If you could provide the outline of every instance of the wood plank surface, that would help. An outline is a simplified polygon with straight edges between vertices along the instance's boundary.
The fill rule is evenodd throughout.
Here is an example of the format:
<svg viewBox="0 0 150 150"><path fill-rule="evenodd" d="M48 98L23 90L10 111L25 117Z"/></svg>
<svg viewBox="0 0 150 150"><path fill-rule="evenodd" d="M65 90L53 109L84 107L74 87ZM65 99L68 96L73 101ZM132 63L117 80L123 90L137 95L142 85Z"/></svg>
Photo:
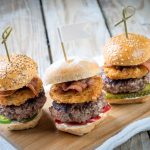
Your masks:
<svg viewBox="0 0 150 150"><path fill-rule="evenodd" d="M90 57L102 54L101 53L101 48L110 35L108 31L109 30L112 35L115 35L123 31L122 25L115 29L113 26L116 21L121 17L121 6L126 5L136 5L137 9L136 15L129 22L129 31L145 34L150 38L150 25L149 12L149 0L128 1L123 0L118 1L106 0L99 0L102 9L104 14L101 11L96 0L45 0L41 0L44 13L44 18L42 18L40 4L40 0L0 0L0 16L1 20L0 25L0 32L7 25L12 25L14 29L12 36L8 42L10 46L11 52L20 53L24 53L34 58L38 62L40 73L43 77L43 73L46 67L50 64L48 48L46 41L50 42L51 52L53 61L63 58L57 32L57 27L62 25L92 21L99 21L97 32L94 39L78 40L75 42L65 43L68 56L79 56L81 55ZM12 142L17 144L21 149L28 150L34 149L38 150L42 149L47 150L51 149L55 150L71 150L75 148L78 149L93 149L98 146L107 139L135 120L150 116L150 102L143 104L117 106L113 106L112 114L95 129L89 134L82 137L79 137L58 131L55 127L49 115L48 107L50 106L50 102L48 101L44 108L44 114L39 125L35 128L30 130L13 132L8 131L3 128L0 128L0 133L9 138ZM139 148L145 150L149 147L149 137L147 132L145 132L137 135L116 149L120 150ZM43 19L45 19L46 27L45 31ZM105 27L105 19L107 23L109 28ZM6 54L1 49L0 54ZM46 39L46 31L48 34L48 39ZM148 19L143 19L143 16ZM3 48L0 44L0 48L3 49ZM103 14L105 17L104 21Z"/></svg>
<svg viewBox="0 0 150 150"><path fill-rule="evenodd" d="M150 101L145 102L147 103L140 104L128 105L112 106L112 111L110 115L89 134L85 135L81 137L76 136L59 131L55 128L54 124L49 114L48 108L50 105L50 100L49 98L44 108L44 114L39 124L36 128L24 131L11 131L13 132L8 131L4 128L0 127L0 132L6 137L13 143L14 143L21 148L19 149L29 150L34 149L39 150L42 148L45 150L50 150L48 149L57 150L71 150L75 148L78 149L89 150L93 149L97 147L110 137L118 132L130 123L136 120L146 117L150 116ZM135 145L134 140L132 145Z"/></svg>
<svg viewBox="0 0 150 150"><path fill-rule="evenodd" d="M140 133L136 135L129 140L127 142L116 148L114 149L117 150L128 150L133 149L137 150L135 149L144 150L149 150L150 146L150 140L148 135L147 132L144 132Z"/></svg>
<svg viewBox="0 0 150 150"><path fill-rule="evenodd" d="M46 68L50 63L45 33L41 12L40 5L39 1L33 0L1 0L0 3L0 36L2 32L8 25L9 25L13 27L13 31L8 40L8 46L11 54L12 53L17 53L15 54L21 53L26 54L31 57L38 63L40 75L43 76L43 74ZM0 44L0 55L6 55L5 52L3 45Z"/></svg>
<svg viewBox="0 0 150 150"><path fill-rule="evenodd" d="M0 133L0 150L16 150L16 148L12 146L12 142L11 144L9 140L9 143Z"/></svg>
<svg viewBox="0 0 150 150"><path fill-rule="evenodd" d="M73 24L91 21L98 22L97 30L93 39L84 39L65 43L65 45L68 56L87 56L89 57L99 55L101 54L101 48L109 36L109 34L106 27L104 23L104 20L99 7L96 0L67 0L42 0L44 11L46 23L47 30L51 47L51 51L53 60L63 59L63 57L61 49L57 31L57 27L68 24Z"/></svg>

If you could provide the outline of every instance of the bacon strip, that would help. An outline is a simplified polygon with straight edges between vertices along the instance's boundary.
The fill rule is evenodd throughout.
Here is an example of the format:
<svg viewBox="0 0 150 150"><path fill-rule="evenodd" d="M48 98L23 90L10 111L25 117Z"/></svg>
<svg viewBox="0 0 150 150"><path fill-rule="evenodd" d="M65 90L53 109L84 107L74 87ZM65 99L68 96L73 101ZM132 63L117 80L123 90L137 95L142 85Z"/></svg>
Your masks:
<svg viewBox="0 0 150 150"><path fill-rule="evenodd" d="M27 84L26 87L30 88L35 95L36 96L38 96L37 86L38 78L33 78L30 83ZM10 96L16 92L18 90L9 90L7 91L0 91L0 97L6 97Z"/></svg>
<svg viewBox="0 0 150 150"><path fill-rule="evenodd" d="M61 89L64 91L74 90L78 92L82 92L86 87L87 89L87 87L92 85L94 80L91 78L87 78L89 79L82 79L84 80L70 82L64 83L61 84Z"/></svg>
<svg viewBox="0 0 150 150"><path fill-rule="evenodd" d="M143 64L146 68L147 66L147 68L150 72L150 59L144 63Z"/></svg>
<svg viewBox="0 0 150 150"><path fill-rule="evenodd" d="M17 91L15 90L10 90L8 91L0 91L0 97L6 97L11 95Z"/></svg>
<svg viewBox="0 0 150 150"><path fill-rule="evenodd" d="M36 96L38 96L37 87L38 78L33 78L30 83L27 84L26 87L30 88L35 95Z"/></svg>

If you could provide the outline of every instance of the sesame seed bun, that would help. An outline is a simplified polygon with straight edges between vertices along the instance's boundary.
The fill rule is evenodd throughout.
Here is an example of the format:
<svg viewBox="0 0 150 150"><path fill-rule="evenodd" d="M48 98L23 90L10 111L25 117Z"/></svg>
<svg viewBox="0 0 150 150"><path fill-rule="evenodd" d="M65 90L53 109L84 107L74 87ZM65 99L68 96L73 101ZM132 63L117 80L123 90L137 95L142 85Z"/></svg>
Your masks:
<svg viewBox="0 0 150 150"><path fill-rule="evenodd" d="M69 125L65 123L60 123L62 124L55 123L56 127L58 130L73 134L75 135L82 136L90 132L99 124L108 116L110 111L105 113L100 114L101 118L91 123L87 123L86 125Z"/></svg>
<svg viewBox="0 0 150 150"><path fill-rule="evenodd" d="M14 90L22 88L24 86L32 80L32 78L36 76L37 74L37 64L30 58L25 55L14 55L10 57L10 63L7 58L8 57L1 57L0 60L0 91Z"/></svg>
<svg viewBox="0 0 150 150"><path fill-rule="evenodd" d="M108 41L105 45L103 49L104 57L106 66L107 65L125 66L139 65L147 61L150 57L150 40L144 36L136 34L130 33L128 33L128 40L125 35L126 34L121 34L114 37L109 40Z"/></svg>
<svg viewBox="0 0 150 150"><path fill-rule="evenodd" d="M54 63L46 70L45 77L45 83L48 84L54 84L66 82L70 81L74 81L83 79L91 77L99 74L100 72L99 66L98 65L95 61L91 60L78 58L75 58L68 61L69 62L63 61L59 61Z"/></svg>
<svg viewBox="0 0 150 150"><path fill-rule="evenodd" d="M148 99L149 101L150 95L141 97L134 98L130 98L126 99L128 98L124 99L105 99L111 104L129 104L142 103L146 102Z"/></svg>
<svg viewBox="0 0 150 150"><path fill-rule="evenodd" d="M7 129L10 130L24 130L28 129L33 128L37 125L38 125L40 119L41 119L43 112L42 114L42 110L40 110L36 117L32 120L24 123L19 122L15 121L17 122L13 122L9 124L0 124L0 128L2 126Z"/></svg>

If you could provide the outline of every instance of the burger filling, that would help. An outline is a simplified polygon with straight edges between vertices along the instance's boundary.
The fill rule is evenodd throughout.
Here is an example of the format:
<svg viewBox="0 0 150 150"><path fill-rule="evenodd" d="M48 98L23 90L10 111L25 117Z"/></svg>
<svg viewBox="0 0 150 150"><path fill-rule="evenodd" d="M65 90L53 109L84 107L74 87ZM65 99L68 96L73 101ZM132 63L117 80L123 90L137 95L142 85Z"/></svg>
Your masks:
<svg viewBox="0 0 150 150"><path fill-rule="evenodd" d="M86 78L88 79L84 79L79 81L75 81L69 82L61 83L57 85L61 93L62 92L72 91L81 93L83 90L93 85L94 83L94 78Z"/></svg>
<svg viewBox="0 0 150 150"><path fill-rule="evenodd" d="M126 93L114 94L107 92L106 93L106 98L109 99L113 99L111 98L116 99L131 98L135 98L143 96L150 95L150 84L147 84L145 88L144 89L137 92L130 93Z"/></svg>
<svg viewBox="0 0 150 150"><path fill-rule="evenodd" d="M104 67L104 69L102 71L102 77L104 85L103 88L106 92L106 98L109 99L113 98L117 99L128 98L132 98L144 96L150 94L150 83L149 85L150 77L149 79L150 75L148 69L143 65L138 65L140 66L122 67Z"/></svg>
<svg viewBox="0 0 150 150"><path fill-rule="evenodd" d="M104 74L103 73L102 77L104 84L103 89L108 92L116 94L119 93L128 93L137 92L145 88L145 87L149 82L149 76L150 74L148 74L145 76L141 78L131 79L132 78L128 79L120 80L122 79L117 80L113 80L109 78Z"/></svg>
<svg viewBox="0 0 150 150"><path fill-rule="evenodd" d="M101 85L101 79L98 75L93 77L81 80L57 84L51 87L50 94L51 96L54 101L53 102L52 107L50 107L51 116L54 118L57 123L66 123L79 124L83 124L87 123L95 118L100 118L99 114L103 113L109 110L111 108L110 107L107 102L103 99L103 96L101 92L102 88Z"/></svg>
<svg viewBox="0 0 150 150"><path fill-rule="evenodd" d="M101 78L99 76L95 76L90 78L77 81L68 82L57 84L52 86L50 91L50 95L52 99L59 103L79 103L91 101L96 101L101 94L102 88Z"/></svg>
<svg viewBox="0 0 150 150"><path fill-rule="evenodd" d="M54 101L52 107L50 107L50 111L52 116L55 120L56 122L69 123L85 123L89 121L92 118L98 117L100 113L104 113L106 110L106 105L108 109L109 104L104 100L103 96L100 96L98 100L97 101L93 101L82 103L71 104L61 103L61 104Z"/></svg>
<svg viewBox="0 0 150 150"><path fill-rule="evenodd" d="M112 79L113 80L117 80L122 79L120 80L124 79L128 79L133 78L131 79L137 78L141 78L146 75L149 71L148 71L147 67L146 67L143 65L140 65L136 66L118 66L104 67L104 72L108 78Z"/></svg>
<svg viewBox="0 0 150 150"><path fill-rule="evenodd" d="M28 121L36 115L43 106L46 100L45 94L43 89L42 82L39 78L36 77L32 79L30 83L27 84L27 85L20 89L11 91L1 91L0 94L0 123L4 122L8 119L12 121L17 121L21 122Z"/></svg>
<svg viewBox="0 0 150 150"><path fill-rule="evenodd" d="M41 109L43 106L46 100L45 94L43 90L39 95L38 97L31 99L27 100L24 104L22 104L19 106L12 105L8 106L4 106L0 105L0 115L2 115L6 117L11 120L16 121L22 122L26 120L24 119L28 119L31 118L37 114L38 114L39 110L41 110Z"/></svg>
<svg viewBox="0 0 150 150"><path fill-rule="evenodd" d="M39 93L40 93L43 88L42 86L42 82L39 78L35 77L37 78L33 78L30 83L29 83L25 86L20 89L11 91L1 91L0 94L0 105L5 105L5 106L9 105L13 105L18 106L24 103L26 100L37 97Z"/></svg>

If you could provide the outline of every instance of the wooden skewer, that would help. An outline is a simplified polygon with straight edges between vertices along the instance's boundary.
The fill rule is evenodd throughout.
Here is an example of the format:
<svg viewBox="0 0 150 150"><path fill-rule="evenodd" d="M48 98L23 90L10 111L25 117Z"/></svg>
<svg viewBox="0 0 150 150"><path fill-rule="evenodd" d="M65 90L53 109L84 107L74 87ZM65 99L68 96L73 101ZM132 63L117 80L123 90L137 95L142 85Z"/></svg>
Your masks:
<svg viewBox="0 0 150 150"><path fill-rule="evenodd" d="M126 23L127 19L126 21L125 9L123 9L122 13L124 21L123 20L125 30L126 38L128 38L128 32L127 25L127 21Z"/></svg>
<svg viewBox="0 0 150 150"><path fill-rule="evenodd" d="M122 23L124 23L124 27L126 36L127 39L128 37L128 33L127 24L127 20L132 17L135 13L135 8L132 6L128 6L125 8L123 8L122 12L122 16L123 16L122 20L115 24L115 26L117 26ZM132 9L132 14L126 17L126 12L130 10L128 9Z"/></svg>
<svg viewBox="0 0 150 150"><path fill-rule="evenodd" d="M3 39L1 43L4 44L4 45L6 52L8 60L10 63L10 58L8 49L6 41L12 31L12 26L11 28L10 26L6 28L2 34L2 39Z"/></svg>
<svg viewBox="0 0 150 150"><path fill-rule="evenodd" d="M64 57L66 62L68 61L65 49L62 39L60 29L58 27L58 32L61 43L61 47L62 47Z"/></svg>

